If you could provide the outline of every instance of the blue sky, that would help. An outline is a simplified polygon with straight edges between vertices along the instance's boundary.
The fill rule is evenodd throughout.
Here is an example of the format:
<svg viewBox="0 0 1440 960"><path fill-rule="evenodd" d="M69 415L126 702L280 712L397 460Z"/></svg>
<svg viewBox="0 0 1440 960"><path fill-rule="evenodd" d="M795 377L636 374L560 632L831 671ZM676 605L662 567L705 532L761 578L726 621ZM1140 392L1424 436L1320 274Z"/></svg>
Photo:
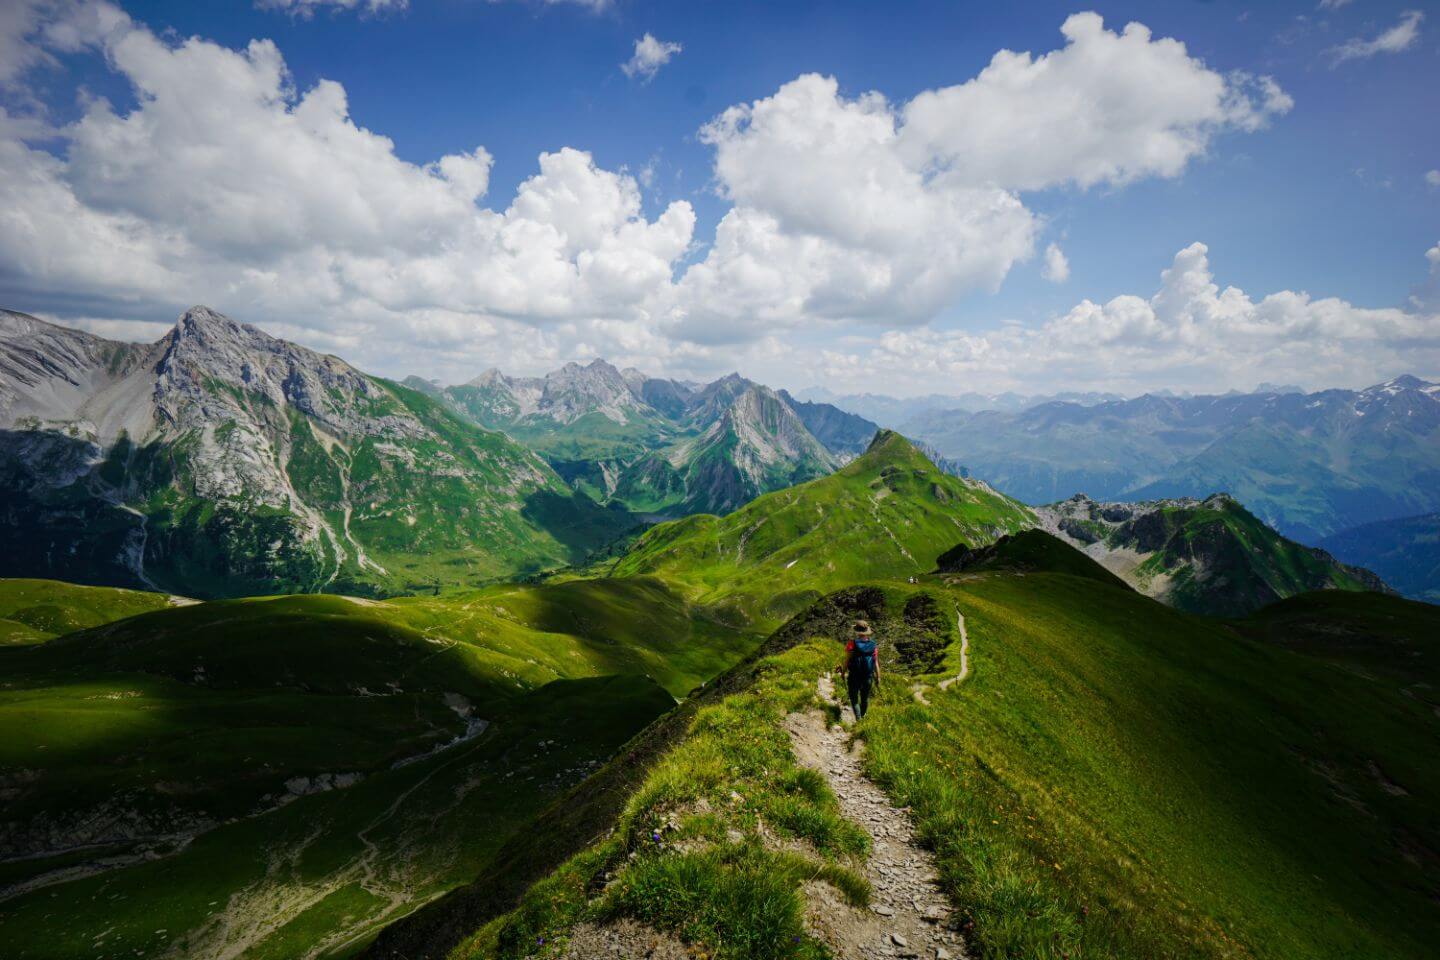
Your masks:
<svg viewBox="0 0 1440 960"><path fill-rule="evenodd" d="M1440 13L1425 4L1355 0L1328 8L1313 3L1031 3L1015 10L968 3L656 3L620 0L607 4L420 0L374 12L322 2L302 14L272 6L139 2L121 4L130 24L172 51L192 36L227 51L243 51L255 37L273 40L297 98L323 80L343 85L351 124L392 140L395 160L417 168L483 147L493 160L480 206L503 211L543 154L569 147L592 154L594 168L639 180L640 220L653 224L678 200L693 208L694 227L669 266L673 279L709 256L719 223L737 205L764 209L764 183L748 198L717 174L718 145L698 132L726 108L765 100L805 73L834 77L842 105L875 90L897 115L915 95L970 82L1002 48L1041 55L1066 47L1060 26L1074 13L1093 9L1111 32L1139 20L1157 41L1173 37L1207 78L1271 77L1290 106L1264 109L1260 122L1206 123L1203 143L1175 169L1125 174L1082 184L1059 171L1040 187L1001 183L1028 211L1031 249L972 282L963 268L920 307L892 290L752 322L755 300L709 316L714 301L730 295L724 283L707 289L703 323L664 318L654 301L615 307L612 325L586 326L609 303L539 316L485 297L382 302L384 297L226 295L225 271L269 270L252 251L204 249L215 262L198 274L167 263L157 276L182 277L172 294L161 279L145 289L38 269L17 256L0 260L0 297L9 305L116 334L151 334L193 297L390 375L413 371L455 380L482 363L528 370L589 351L697 377L732 366L793 387L819 381L899 393L1012 387L1207 388L1283 379L1365 380L1402 371L1438 376L1432 249L1440 243L1440 185L1427 182L1440 157ZM141 112L134 71L119 67L105 40L57 45L32 32L27 41L50 58L13 78L5 95L10 117L41 118L58 136L27 139L27 149L60 158L79 200L109 217L126 203L81 170L67 129L94 96L106 97L119 121ZM1262 308L1221 325L1171 317L1132 318L1127 300L1083 328L1073 311L1087 301L1106 309L1116 297L1154 298L1177 255L1199 241L1207 251L1185 262L1253 300L1284 293L1336 300L1353 312L1343 321L1307 306L1238 355L1202 343L1251 331ZM620 69L645 33L682 47L647 80ZM1068 353L1045 356L1046 325L1067 317ZM1339 59L1345 44L1374 41L1408 21L1411 34ZM1069 262L1063 283L1041 275L1052 242ZM38 0L34 29L74 13ZM1114 364L1085 363L1086 337L1118 356ZM793 232L810 214L787 208L779 229ZM256 177L255 191L284 190L276 178ZM154 222L154 208L126 212ZM811 305L830 295L808 288Z"/></svg>

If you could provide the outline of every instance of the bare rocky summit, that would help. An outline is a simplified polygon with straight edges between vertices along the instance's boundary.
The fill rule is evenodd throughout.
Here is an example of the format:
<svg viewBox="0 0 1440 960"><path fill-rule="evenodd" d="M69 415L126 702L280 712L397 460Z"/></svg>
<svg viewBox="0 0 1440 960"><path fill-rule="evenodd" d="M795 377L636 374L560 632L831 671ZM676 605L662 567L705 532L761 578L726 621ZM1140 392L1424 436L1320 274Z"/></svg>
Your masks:
<svg viewBox="0 0 1440 960"><path fill-rule="evenodd" d="M516 443L463 422L427 396L358 371L342 360L284 341L200 305L186 311L171 331L154 344L120 344L13 312L0 316L0 506L27 546L3 562L15 571L89 582L148 586L203 596L288 590L405 591L445 581L471 582L567 562L614 533L614 519L574 496L546 463Z"/></svg>

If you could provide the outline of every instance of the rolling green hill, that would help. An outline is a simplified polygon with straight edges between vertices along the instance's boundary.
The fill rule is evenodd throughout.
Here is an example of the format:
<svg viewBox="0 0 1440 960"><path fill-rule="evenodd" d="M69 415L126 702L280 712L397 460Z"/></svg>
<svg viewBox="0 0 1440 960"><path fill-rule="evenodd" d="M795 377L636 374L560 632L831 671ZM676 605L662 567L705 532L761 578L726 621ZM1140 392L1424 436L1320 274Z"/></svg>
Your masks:
<svg viewBox="0 0 1440 960"><path fill-rule="evenodd" d="M558 792L580 781L679 697L743 657L759 639L717 622L653 578L500 586L467 593L384 602L324 595L221 601L170 608L163 596L148 595L163 608L33 645L0 647L0 726L28 733L0 745L0 939L9 957L129 956L172 949L187 957L342 955L365 943L381 925L483 872L491 857ZM3 584L0 596L108 595L91 605L111 612L145 602L123 591L71 590L64 585Z"/></svg>
<svg viewBox="0 0 1440 960"><path fill-rule="evenodd" d="M0 645L40 642L59 635L170 606L172 602L163 595L149 592L82 586L49 580L16 579L0 581Z"/></svg>
<svg viewBox="0 0 1440 960"><path fill-rule="evenodd" d="M560 957L579 922L607 924L628 918L679 936L709 956L811 959L824 953L805 917L817 909L832 917L869 896L853 874L865 858L823 784L806 786L782 733L787 712L816 708L816 680L836 659L844 619L816 615L827 605L876 620L891 673L877 705L858 729L869 774L910 814L939 859L941 882L978 956L1021 958L1428 958L1440 929L1432 898L1440 887L1436 810L1440 776L1430 758L1440 725L1432 688L1370 671L1374 651L1401 645L1433 659L1440 610L1382 595L1305 594L1257 617L1227 624L1175 610L1100 578L1053 571L1031 551L1026 571L1004 569L855 588L810 610L774 637L743 683L687 720L688 733L633 786L609 833L522 895L514 911L473 915L470 933L404 940L404 926L379 944L376 957ZM961 653L943 616L935 622L947 656L935 671L907 678L886 643L905 628L917 598L964 616L971 673L964 682L916 700L907 687L957 674ZM1321 657L1303 648L1304 623L1342 628L1352 642ZM805 809L791 821L772 811Z"/></svg>
<svg viewBox="0 0 1440 960"><path fill-rule="evenodd" d="M961 540L979 545L1032 524L1031 511L982 484L944 474L899 434L882 430L865 454L830 476L764 496L725 516L698 515L663 524L648 531L610 571L613 576L654 575L683 586L688 594L709 604L733 609L757 625L774 626L834 588L878 576L905 576L933 571L937 557Z"/></svg>

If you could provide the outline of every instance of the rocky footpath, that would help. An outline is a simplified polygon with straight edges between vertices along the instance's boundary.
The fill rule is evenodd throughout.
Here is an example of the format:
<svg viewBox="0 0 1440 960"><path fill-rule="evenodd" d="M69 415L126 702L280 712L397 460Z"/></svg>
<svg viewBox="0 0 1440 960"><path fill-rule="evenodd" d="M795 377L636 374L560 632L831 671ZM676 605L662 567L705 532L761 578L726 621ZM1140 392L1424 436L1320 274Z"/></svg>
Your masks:
<svg viewBox="0 0 1440 960"><path fill-rule="evenodd" d="M861 764L861 744L851 744L845 728L828 726L819 711L791 714L786 723L799 763L823 773L838 798L843 814L868 832L873 846L863 872L872 887L872 901L868 911L848 907L832 888L815 882L806 887L810 902L808 921L815 935L829 944L841 960L867 960L878 957L950 960L968 955L960 923L938 885L939 875L933 855L918 844L908 811L893 806L882 790L865 776ZM828 676L821 679L818 692L823 700L836 701L832 683Z"/></svg>

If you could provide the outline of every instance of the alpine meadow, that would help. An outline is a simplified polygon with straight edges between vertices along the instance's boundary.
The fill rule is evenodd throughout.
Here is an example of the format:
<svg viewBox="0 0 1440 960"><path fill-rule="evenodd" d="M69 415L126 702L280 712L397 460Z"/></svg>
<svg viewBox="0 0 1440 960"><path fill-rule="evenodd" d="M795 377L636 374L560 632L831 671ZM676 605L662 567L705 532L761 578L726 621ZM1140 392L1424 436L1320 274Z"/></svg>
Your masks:
<svg viewBox="0 0 1440 960"><path fill-rule="evenodd" d="M225 6L130 0L0 0L0 957L35 960L1430 960L1440 940L1440 126L1440 11L1397 1L1034 4L592 0L250 0Z"/></svg>

